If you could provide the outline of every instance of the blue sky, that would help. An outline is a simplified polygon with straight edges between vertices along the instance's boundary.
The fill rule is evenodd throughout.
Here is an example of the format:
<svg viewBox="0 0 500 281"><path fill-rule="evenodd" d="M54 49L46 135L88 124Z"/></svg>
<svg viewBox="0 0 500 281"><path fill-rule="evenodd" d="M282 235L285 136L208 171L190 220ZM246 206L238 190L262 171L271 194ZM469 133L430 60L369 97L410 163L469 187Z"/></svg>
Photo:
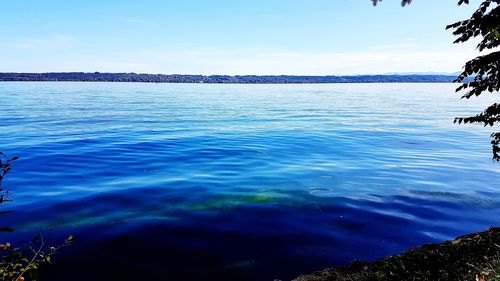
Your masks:
<svg viewBox="0 0 500 281"><path fill-rule="evenodd" d="M477 54L473 44L453 45L451 32L444 29L447 24L469 17L480 1L472 0L470 6L457 6L456 0L415 0L412 5L401 9L398 0L386 0L376 7L372 6L370 0L178 0L74 0L30 0L16 1L0 0L0 71L33 72L60 71L81 71L200 74L280 74L317 75L407 72L455 72L460 70L464 62Z"/></svg>

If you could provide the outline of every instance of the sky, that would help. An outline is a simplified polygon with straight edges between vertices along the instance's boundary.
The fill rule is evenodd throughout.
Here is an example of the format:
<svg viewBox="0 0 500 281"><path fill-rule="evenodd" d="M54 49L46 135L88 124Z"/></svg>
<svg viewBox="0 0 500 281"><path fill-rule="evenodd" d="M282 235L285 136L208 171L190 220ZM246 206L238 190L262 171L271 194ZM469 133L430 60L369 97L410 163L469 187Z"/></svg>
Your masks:
<svg viewBox="0 0 500 281"><path fill-rule="evenodd" d="M412 5L402 8L399 0L384 0L375 8L369 0L129 0L0 0L0 72L56 72L83 71L181 74L278 75L344 75L424 72L451 73L460 71L465 61L477 55L474 44L453 44L453 34L445 29L446 25L469 17L481 1L472 0L470 5L457 6L457 0L415 0Z"/></svg>

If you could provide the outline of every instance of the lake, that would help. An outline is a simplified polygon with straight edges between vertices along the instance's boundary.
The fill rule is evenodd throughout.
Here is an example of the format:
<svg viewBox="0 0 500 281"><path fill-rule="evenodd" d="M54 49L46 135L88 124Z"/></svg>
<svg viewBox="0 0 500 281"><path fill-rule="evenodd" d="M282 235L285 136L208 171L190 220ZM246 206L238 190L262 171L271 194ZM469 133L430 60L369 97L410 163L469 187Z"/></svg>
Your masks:
<svg viewBox="0 0 500 281"><path fill-rule="evenodd" d="M498 224L500 216L500 166L491 161L490 127L453 125L453 117L475 114L494 101L491 96L462 101L453 84L345 84L311 85L228 85L109 83L0 83L0 152L19 157L5 183L12 191L12 202L1 206L15 212L2 218L2 223L16 229L13 234L1 234L1 241L11 241L20 246L40 231L54 245L70 233L76 237L74 244L54 257L54 265L42 271L43 280L288 280L300 274L361 260L369 261L429 242L439 242Z"/></svg>

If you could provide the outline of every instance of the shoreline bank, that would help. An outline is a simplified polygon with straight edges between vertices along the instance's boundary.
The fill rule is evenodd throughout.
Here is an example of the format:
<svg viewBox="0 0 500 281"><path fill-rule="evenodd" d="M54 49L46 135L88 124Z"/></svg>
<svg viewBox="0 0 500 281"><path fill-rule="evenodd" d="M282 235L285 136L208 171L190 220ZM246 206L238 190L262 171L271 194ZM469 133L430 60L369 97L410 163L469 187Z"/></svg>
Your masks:
<svg viewBox="0 0 500 281"><path fill-rule="evenodd" d="M385 257L371 263L355 262L346 267L336 268L330 268L310 274L297 277L294 281L318 281L389 280L452 280L495 281L500 280L500 227L493 227L486 231L468 234L440 244L427 244L406 251L398 255Z"/></svg>

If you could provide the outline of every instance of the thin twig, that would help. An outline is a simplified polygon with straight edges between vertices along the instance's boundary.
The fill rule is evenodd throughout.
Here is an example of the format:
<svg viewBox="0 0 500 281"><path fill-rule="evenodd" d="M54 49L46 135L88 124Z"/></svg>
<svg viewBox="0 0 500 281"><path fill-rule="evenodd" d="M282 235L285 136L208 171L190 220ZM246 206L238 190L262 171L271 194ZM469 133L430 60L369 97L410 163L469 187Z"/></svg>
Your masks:
<svg viewBox="0 0 500 281"><path fill-rule="evenodd" d="M33 257L28 264L20 274L15 280L16 281L20 279L24 274L24 273L28 271L30 267L35 261L36 259L40 254L45 245L45 243L42 235L41 233L39 234L40 240L40 246Z"/></svg>

